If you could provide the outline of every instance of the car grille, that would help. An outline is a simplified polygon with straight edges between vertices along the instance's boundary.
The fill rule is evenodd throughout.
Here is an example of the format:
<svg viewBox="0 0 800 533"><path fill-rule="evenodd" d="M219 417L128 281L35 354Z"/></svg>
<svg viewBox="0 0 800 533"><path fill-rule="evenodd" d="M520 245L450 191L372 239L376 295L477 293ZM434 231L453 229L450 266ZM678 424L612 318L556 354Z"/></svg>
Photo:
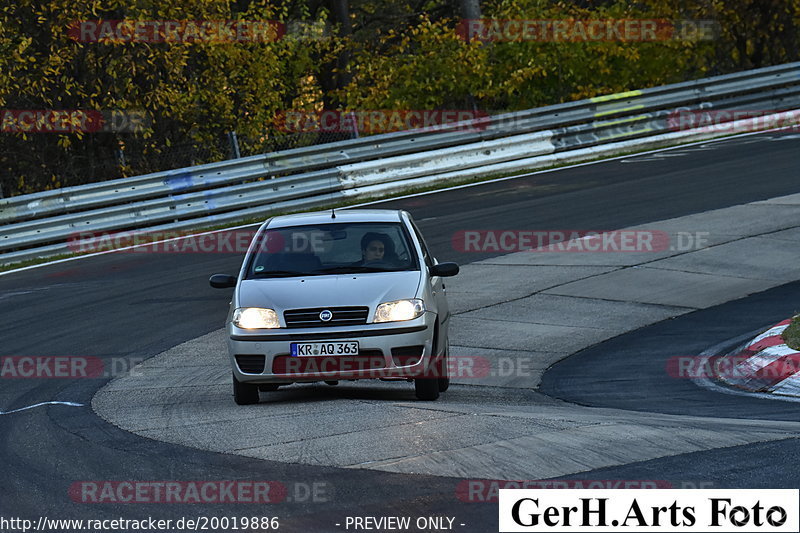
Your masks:
<svg viewBox="0 0 800 533"><path fill-rule="evenodd" d="M237 354L235 357L237 365L242 373L255 374L262 374L265 366L265 355L249 355Z"/></svg>
<svg viewBox="0 0 800 533"><path fill-rule="evenodd" d="M286 356L278 356L273 359L272 372L276 374L297 374L327 372L351 372L361 370L367 370L382 369L386 367L385 360L380 350L362 350L359 355L351 356L298 357Z"/></svg>
<svg viewBox="0 0 800 533"><path fill-rule="evenodd" d="M288 328L298 328L359 325L366 324L369 310L369 307L331 307L329 308L317 308L288 310L284 312L284 318ZM319 315L323 310L328 310L332 312L333 316L331 320L326 322L321 320Z"/></svg>

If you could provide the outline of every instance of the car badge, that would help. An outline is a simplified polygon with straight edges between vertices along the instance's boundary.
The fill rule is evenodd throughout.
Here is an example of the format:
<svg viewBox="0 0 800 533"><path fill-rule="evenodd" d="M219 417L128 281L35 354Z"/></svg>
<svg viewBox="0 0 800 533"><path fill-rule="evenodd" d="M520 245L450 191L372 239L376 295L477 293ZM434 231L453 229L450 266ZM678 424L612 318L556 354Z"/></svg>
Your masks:
<svg viewBox="0 0 800 533"><path fill-rule="evenodd" d="M320 312L319 317L321 321L326 322L330 321L333 317L333 313L329 310L324 310Z"/></svg>

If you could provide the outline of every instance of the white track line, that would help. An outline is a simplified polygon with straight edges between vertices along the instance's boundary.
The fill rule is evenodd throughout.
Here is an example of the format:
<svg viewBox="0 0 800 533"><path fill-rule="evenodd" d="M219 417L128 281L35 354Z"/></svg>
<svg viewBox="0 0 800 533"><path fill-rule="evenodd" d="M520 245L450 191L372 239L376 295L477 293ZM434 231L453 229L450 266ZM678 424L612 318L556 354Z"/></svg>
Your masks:
<svg viewBox="0 0 800 533"><path fill-rule="evenodd" d="M53 401L48 401L17 409L9 411L4 412L0 410L0 416L15 413L26 410L42 406L49 405L62 405L76 407L82 407L85 405L78 403L71 402Z"/></svg>

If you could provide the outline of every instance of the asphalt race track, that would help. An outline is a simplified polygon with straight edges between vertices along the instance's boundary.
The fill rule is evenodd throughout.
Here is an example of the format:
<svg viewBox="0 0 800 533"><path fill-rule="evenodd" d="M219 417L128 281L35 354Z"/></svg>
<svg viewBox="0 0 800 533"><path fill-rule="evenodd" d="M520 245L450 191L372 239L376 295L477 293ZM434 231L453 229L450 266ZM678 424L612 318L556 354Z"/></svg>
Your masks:
<svg viewBox="0 0 800 533"><path fill-rule="evenodd" d="M207 516L278 516L281 531L343 531L346 516L444 516L454 518L453 530L482 532L497 530L497 504L461 502L454 494L461 479L281 463L213 453L146 439L118 429L95 415L89 406L95 393L108 379L15 379L0 383L0 443L5 484L0 494L0 515L27 518L172 518ZM616 229L800 192L799 135L770 133L684 147L659 154L619 159L382 203L381 207L407 209L414 216L439 260L466 263L490 257L491 253L458 254L451 245L453 234L465 229ZM0 275L0 336L3 356L86 356L132 365L223 326L230 293L208 288L209 274L238 272L240 254L146 254L130 252L101 255ZM484 395L529 409L562 401L645 412L800 422L800 403L760 400L705 390L688 381L669 379L663 371L666 357L699 353L787 317L796 311L800 285L792 284L657 324L598 345L570 357L545 374L540 392L463 386L455 389L462 399L482 403ZM799 487L795 438L680 455L573 475L577 479L632 479L693 480L708 487ZM76 504L69 490L77 482L106 480L275 480L287 488L286 501L273 504ZM73 402L83 406L49 405L13 413L9 411L49 401Z"/></svg>
<svg viewBox="0 0 800 533"><path fill-rule="evenodd" d="M546 394L578 404L650 412L767 420L800 421L800 403L775 399L763 399L741 394L727 394L701 388L688 379L669 379L665 370L669 357L699 354L710 347L715 347L722 352L737 345L742 332L759 332L797 311L800 294L800 283L795 282L755 295L653 325L631 334L624 335L578 353L556 365L545 374L540 390ZM781 441L686 454L614 468L599 469L587 475L565 477L587 479L665 479L690 480L709 488L795 488L800 486L800 471L792 459L800 442L795 438Z"/></svg>

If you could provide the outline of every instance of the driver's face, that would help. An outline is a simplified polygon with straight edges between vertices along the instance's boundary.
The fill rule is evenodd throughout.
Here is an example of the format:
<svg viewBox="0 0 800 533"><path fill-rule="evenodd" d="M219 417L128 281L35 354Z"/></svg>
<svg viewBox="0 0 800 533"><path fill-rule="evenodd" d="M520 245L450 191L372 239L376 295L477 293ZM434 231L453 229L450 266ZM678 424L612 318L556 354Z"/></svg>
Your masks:
<svg viewBox="0 0 800 533"><path fill-rule="evenodd" d="M371 261L379 261L383 259L385 250L384 249L384 244L379 240L373 240L368 243L364 252L364 260L368 262Z"/></svg>

